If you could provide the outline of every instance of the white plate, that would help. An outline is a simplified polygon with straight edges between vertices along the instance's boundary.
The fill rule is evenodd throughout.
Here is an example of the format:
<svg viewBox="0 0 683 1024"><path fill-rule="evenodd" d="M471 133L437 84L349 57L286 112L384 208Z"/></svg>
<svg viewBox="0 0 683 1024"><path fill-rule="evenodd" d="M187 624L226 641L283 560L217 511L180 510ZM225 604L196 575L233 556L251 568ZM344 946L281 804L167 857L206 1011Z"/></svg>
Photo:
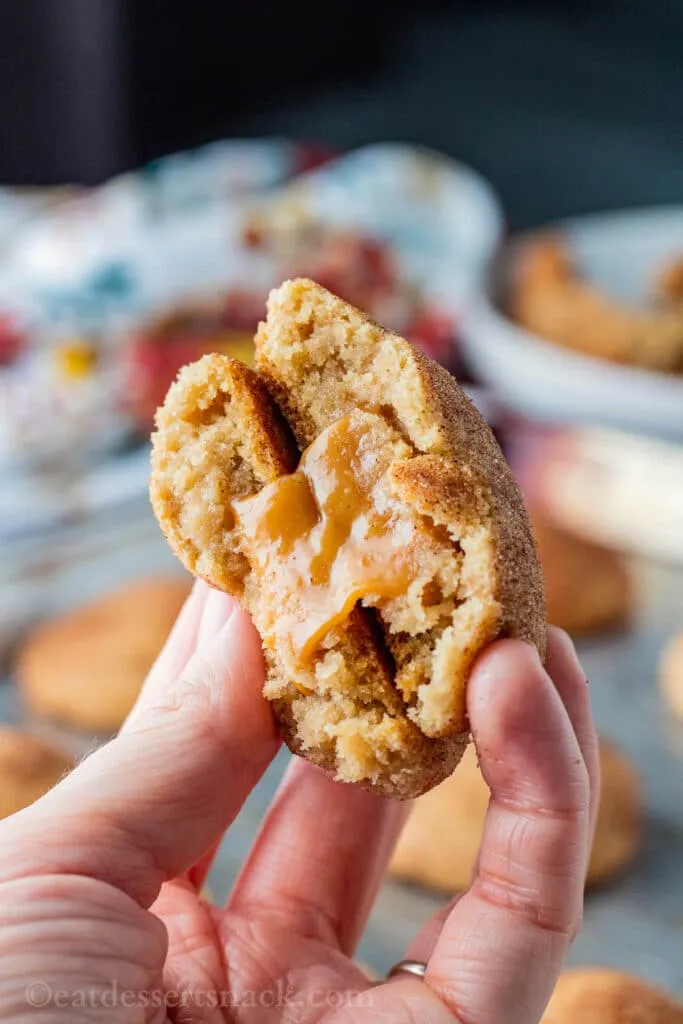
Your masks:
<svg viewBox="0 0 683 1024"><path fill-rule="evenodd" d="M461 324L467 356L478 376L495 391L508 408L533 418L556 423L593 423L683 441L683 378L617 365L565 349L545 341L519 327L500 311L497 300L519 242L515 240L505 246L494 262L489 283L466 308ZM609 213L568 220L551 226L567 237L574 254L589 280L618 296L636 303L647 295L655 270L675 255L683 254L683 207L674 207Z"/></svg>

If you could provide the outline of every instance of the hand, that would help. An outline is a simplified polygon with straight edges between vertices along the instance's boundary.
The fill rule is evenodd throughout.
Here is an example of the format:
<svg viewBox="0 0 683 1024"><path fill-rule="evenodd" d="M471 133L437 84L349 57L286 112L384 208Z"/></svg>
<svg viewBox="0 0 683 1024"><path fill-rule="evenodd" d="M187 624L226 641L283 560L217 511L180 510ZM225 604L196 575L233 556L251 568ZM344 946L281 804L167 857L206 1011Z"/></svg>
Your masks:
<svg viewBox="0 0 683 1024"><path fill-rule="evenodd" d="M468 703L472 729L492 797L478 867L470 890L430 921L405 955L430 963L425 982L405 976L373 986L350 958L361 934L407 807L332 781L300 758L293 760L226 907L211 906L198 895L219 841L280 745L270 710L261 695L263 672L259 640L248 619L230 598L197 584L121 735L91 755L40 802L0 824L0 1020L130 1023L192 1020L195 1024L294 1022L422 1022L432 1024L531 1024L538 1021L581 918L583 884L597 798L597 747L586 682L565 634L551 630L546 673L534 649L518 641L498 641L479 658L471 677Z"/></svg>

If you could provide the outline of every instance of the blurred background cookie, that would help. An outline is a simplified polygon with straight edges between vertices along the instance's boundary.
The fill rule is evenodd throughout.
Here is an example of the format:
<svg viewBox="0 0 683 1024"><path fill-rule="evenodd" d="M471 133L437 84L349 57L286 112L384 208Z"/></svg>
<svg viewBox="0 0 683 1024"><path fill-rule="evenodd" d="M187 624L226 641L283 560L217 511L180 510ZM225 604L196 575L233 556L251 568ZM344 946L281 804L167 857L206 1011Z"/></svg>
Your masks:
<svg viewBox="0 0 683 1024"><path fill-rule="evenodd" d="M565 972L560 977L542 1020L542 1024L683 1024L683 1005L675 1001L666 993L634 976L607 968L595 967L577 969Z"/></svg>
<svg viewBox="0 0 683 1024"><path fill-rule="evenodd" d="M410 817L400 837L389 869L391 874L429 887L451 892L460 892L469 886L480 845L490 792L479 769L474 746L470 745L453 775L434 790L415 801ZM624 868L633 858L639 846L641 821L640 785L636 771L625 757L609 742L600 740L600 753L602 780L601 799L594 841L587 874L586 886L595 885L607 880Z"/></svg>
<svg viewBox="0 0 683 1024"><path fill-rule="evenodd" d="M606 882L625 868L634 858L640 845L642 820L641 784L636 768L624 754L610 742L600 739L601 794L595 833L588 869L586 885L590 886Z"/></svg>
<svg viewBox="0 0 683 1024"><path fill-rule="evenodd" d="M560 528L536 514L531 521L544 572L548 621L575 635L584 635L607 629L622 627L628 623L633 609L633 596L631 580L624 561L618 554Z"/></svg>
<svg viewBox="0 0 683 1024"><path fill-rule="evenodd" d="M675 310L650 304L632 305L622 301L585 279L576 263L569 241L560 234L550 233L533 238L520 248L510 294L510 313L518 322L532 332L555 344L587 353L605 360L651 369L678 372L683 366L683 320ZM678 267L672 265L662 286L668 297L677 286Z"/></svg>
<svg viewBox="0 0 683 1024"><path fill-rule="evenodd" d="M99 599L40 625L26 640L18 655L15 672L22 700L32 714L90 733L109 733L119 728L135 701L144 680L163 644L189 592L189 579L168 577L142 580L116 590Z"/></svg>
<svg viewBox="0 0 683 1024"><path fill-rule="evenodd" d="M683 631L672 637L662 652L659 669L659 679L661 691L669 706L676 716L683 721Z"/></svg>
<svg viewBox="0 0 683 1024"><path fill-rule="evenodd" d="M4 818L28 806L54 786L73 765L71 759L57 749L24 731L7 726L0 726L0 818Z"/></svg>

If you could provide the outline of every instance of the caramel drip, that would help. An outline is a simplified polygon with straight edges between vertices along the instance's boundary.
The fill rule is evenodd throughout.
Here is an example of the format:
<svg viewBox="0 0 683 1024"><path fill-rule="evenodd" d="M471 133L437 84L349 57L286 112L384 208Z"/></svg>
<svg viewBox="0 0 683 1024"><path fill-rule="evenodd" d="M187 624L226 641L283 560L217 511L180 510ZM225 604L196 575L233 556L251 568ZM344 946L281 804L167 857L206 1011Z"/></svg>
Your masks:
<svg viewBox="0 0 683 1024"><path fill-rule="evenodd" d="M297 472L277 479L252 497L234 502L233 506L251 562L258 569L269 612L264 639L273 646L279 637L286 640L295 663L302 664L309 661L324 635L347 618L357 602L372 596L374 601L404 594L415 574L414 542L417 525L415 518L393 498L387 484L387 471L395 458L408 457L412 451L380 416L355 411L325 429L303 454Z"/></svg>

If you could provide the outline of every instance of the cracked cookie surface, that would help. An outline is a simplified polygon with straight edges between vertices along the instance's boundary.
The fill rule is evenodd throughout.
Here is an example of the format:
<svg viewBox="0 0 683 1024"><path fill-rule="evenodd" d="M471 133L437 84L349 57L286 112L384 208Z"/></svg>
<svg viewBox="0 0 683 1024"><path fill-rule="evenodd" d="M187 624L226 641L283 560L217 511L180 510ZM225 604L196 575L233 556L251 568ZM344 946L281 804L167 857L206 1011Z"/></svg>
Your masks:
<svg viewBox="0 0 683 1024"><path fill-rule="evenodd" d="M487 426L447 372L312 281L300 280L285 283L270 295L267 320L257 332L255 372L226 356L210 355L183 370L157 415L151 493L155 513L172 547L191 571L239 597L260 630L267 667L266 696L272 702L287 744L337 777L389 795L407 797L426 791L453 771L467 742L466 683L473 660L486 643L501 635L518 636L544 651L545 619L542 578L521 495Z"/></svg>

